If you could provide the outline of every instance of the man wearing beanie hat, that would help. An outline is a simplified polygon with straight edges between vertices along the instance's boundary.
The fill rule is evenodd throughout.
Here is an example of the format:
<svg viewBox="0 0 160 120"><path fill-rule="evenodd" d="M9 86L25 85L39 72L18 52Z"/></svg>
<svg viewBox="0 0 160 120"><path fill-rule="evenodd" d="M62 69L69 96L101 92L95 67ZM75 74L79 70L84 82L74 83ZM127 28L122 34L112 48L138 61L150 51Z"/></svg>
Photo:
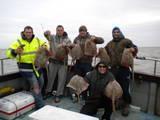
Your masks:
<svg viewBox="0 0 160 120"><path fill-rule="evenodd" d="M105 48L109 55L111 60L111 70L115 77L117 81L121 86L123 90L123 94L122 98L124 103L124 107L122 111L122 115L124 116L128 116L129 110L129 105L131 102L131 97L129 91L129 84L131 77L130 66L125 66L121 64L122 56L124 49L127 48L132 52L133 56L136 56L138 50L136 46L132 43L132 41L126 38L125 37L121 31L118 27L114 27L116 28L113 28L112 33L113 38L105 47Z"/></svg>
<svg viewBox="0 0 160 120"><path fill-rule="evenodd" d="M113 81L114 79L113 75L108 71L108 68L106 63L102 61L98 63L93 71L87 73L85 77L84 78L89 84L88 93L89 91L89 96L87 96L87 98L85 102L85 104L82 108L80 112L84 114L90 115L92 116L96 114L98 109L99 108L103 107L105 109L104 113L102 117L102 120L110 120L110 117L112 113L112 103L111 99L110 99L104 95L105 88L109 81Z"/></svg>
<svg viewBox="0 0 160 120"><path fill-rule="evenodd" d="M74 44L80 44L80 46L83 52L84 52L84 48L86 40L89 39L94 39L94 42L97 44L102 44L104 42L103 38L94 36L89 34L88 30L87 32L87 27L83 25L79 27L79 34L74 40ZM91 70L92 66L91 65L93 56L88 56L83 54L83 55L80 59L76 60L75 69L77 74L82 75L80 76L84 76L87 72Z"/></svg>
<svg viewBox="0 0 160 120"><path fill-rule="evenodd" d="M79 32L83 31L87 31L87 30L86 26L83 25L79 27Z"/></svg>
<svg viewBox="0 0 160 120"><path fill-rule="evenodd" d="M82 55L83 53L82 58L81 56L78 60L77 59L75 64L74 67L75 74L77 74L83 77L84 77L86 73L92 70L92 60L93 56L86 55L84 54L85 48L85 44L87 40L94 40L92 41L96 44L100 44L104 43L104 42L103 38L94 36L89 34L88 30L87 32L87 27L83 25L79 27L79 34L74 40L74 44L79 44L82 51ZM83 97L85 100L85 96L86 96L84 92Z"/></svg>

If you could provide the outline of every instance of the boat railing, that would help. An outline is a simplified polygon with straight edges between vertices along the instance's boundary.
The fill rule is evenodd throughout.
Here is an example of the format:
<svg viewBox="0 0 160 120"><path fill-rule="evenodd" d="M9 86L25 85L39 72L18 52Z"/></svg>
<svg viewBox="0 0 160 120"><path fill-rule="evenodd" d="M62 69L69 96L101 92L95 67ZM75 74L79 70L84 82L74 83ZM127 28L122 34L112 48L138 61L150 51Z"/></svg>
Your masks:
<svg viewBox="0 0 160 120"><path fill-rule="evenodd" d="M0 58L0 75L5 75L6 74L18 72L18 67L16 63L16 60L15 59L7 58Z"/></svg>
<svg viewBox="0 0 160 120"><path fill-rule="evenodd" d="M0 58L0 75L3 75L7 73L7 74L11 72L12 73L19 71L18 70L17 63L16 65L16 60L15 59L5 58ZM157 74L156 75L157 71L157 66L159 62L160 64L160 59L157 59L145 57L136 57L136 59L140 60L153 61L154 62L153 71L153 75L156 76ZM70 59L69 61L71 61ZM14 64L13 62L14 60Z"/></svg>
<svg viewBox="0 0 160 120"><path fill-rule="evenodd" d="M0 58L1 70L1 75L5 74L4 73L4 60L10 59L8 58L2 58L1 60Z"/></svg>
<svg viewBox="0 0 160 120"><path fill-rule="evenodd" d="M145 56L141 57L137 56L136 59L140 60L144 60L153 61L154 63L153 71L153 75L156 76L157 74L157 67L159 62L160 64L160 59L151 58L147 57L143 57Z"/></svg>

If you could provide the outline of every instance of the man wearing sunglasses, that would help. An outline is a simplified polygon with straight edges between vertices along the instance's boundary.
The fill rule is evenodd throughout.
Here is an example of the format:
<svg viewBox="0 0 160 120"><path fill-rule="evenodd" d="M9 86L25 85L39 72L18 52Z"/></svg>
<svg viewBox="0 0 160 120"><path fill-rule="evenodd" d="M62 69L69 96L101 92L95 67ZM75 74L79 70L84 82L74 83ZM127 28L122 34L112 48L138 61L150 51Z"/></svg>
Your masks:
<svg viewBox="0 0 160 120"><path fill-rule="evenodd" d="M113 81L114 79L113 75L108 71L108 68L106 63L102 61L98 63L93 71L87 73L85 77L83 78L89 83L89 87L88 90L89 94L86 99L85 104L82 108L80 112L84 114L90 115L92 116L96 114L98 109L103 107L105 109L104 113L102 117L102 120L110 120L110 117L112 113L112 103L111 99L110 99L104 95L105 88L109 81Z"/></svg>

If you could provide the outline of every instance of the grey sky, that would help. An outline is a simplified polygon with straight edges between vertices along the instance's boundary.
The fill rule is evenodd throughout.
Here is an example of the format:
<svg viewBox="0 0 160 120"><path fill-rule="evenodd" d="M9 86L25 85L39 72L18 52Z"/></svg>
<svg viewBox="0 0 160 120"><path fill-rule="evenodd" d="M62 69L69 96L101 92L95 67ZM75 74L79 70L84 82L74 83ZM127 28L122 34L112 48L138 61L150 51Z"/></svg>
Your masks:
<svg viewBox="0 0 160 120"><path fill-rule="evenodd" d="M49 29L55 34L55 28L58 24L62 24L72 40L75 38L78 33L78 29L80 25L86 25L90 33L98 36L102 36L105 40L104 46L108 41L112 39L111 31L114 26L119 26L126 37L131 39L136 44L139 46L160 46L160 40L158 40L160 37L160 0L0 0L0 16L1 14L0 23L0 37L1 41L5 41L0 45L0 48L7 48L11 42L15 41L20 34L20 33L26 25L31 25L34 29L34 34L40 38L45 39L43 36L43 31Z"/></svg>

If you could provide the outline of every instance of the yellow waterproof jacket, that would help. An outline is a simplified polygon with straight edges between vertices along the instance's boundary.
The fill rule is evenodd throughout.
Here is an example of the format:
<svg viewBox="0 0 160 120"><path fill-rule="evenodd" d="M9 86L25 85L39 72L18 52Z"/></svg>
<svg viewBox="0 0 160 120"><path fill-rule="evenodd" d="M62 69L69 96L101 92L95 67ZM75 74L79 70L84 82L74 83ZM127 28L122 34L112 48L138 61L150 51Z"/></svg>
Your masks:
<svg viewBox="0 0 160 120"><path fill-rule="evenodd" d="M16 41L12 44L11 45L9 49L7 49L7 53L6 51L7 57L12 58L16 58L17 60L17 62L22 63L29 63L33 64L36 56L36 52L39 48L40 46L45 45L47 44L44 42L44 41L37 38L33 38L31 42L28 42L28 41L21 38L18 38L17 41ZM16 49L20 46L23 45L24 45L23 50L24 48L23 53L23 54L19 56L20 55L15 55L11 52Z"/></svg>

